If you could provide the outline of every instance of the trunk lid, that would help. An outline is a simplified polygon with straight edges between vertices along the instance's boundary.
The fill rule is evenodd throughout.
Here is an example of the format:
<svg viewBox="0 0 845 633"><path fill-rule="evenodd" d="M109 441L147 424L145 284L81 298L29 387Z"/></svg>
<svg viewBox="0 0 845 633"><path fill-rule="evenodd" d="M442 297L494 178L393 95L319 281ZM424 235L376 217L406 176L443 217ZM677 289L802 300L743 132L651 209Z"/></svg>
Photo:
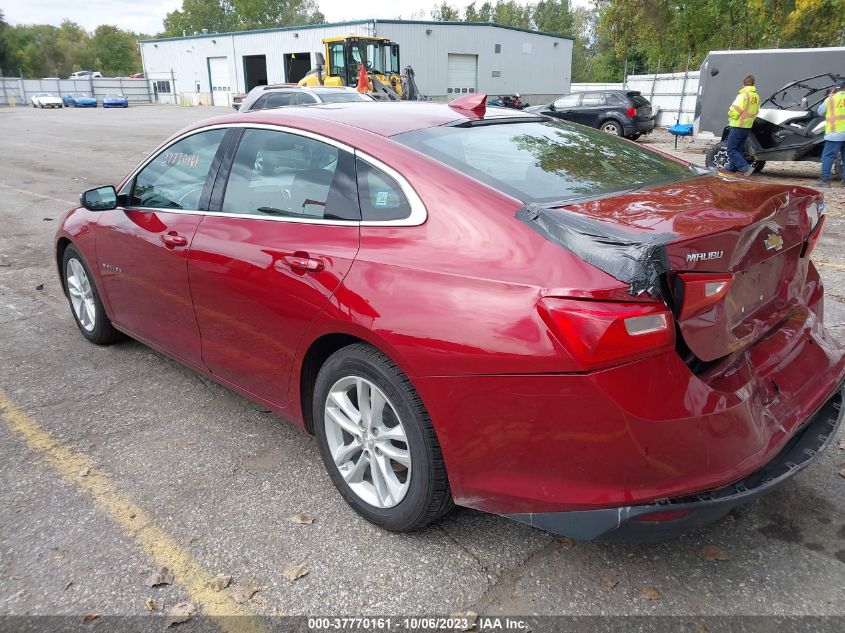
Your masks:
<svg viewBox="0 0 845 633"><path fill-rule="evenodd" d="M820 197L814 190L765 183L731 180L715 176L704 176L650 189L566 206L565 210L613 225L647 241L659 235L664 253L664 298L673 310L683 343L679 348L685 355L692 354L687 360L713 361L752 344L783 320L801 302L809 259L803 256L804 246L818 216ZM708 288L719 292L701 302L706 283Z"/></svg>

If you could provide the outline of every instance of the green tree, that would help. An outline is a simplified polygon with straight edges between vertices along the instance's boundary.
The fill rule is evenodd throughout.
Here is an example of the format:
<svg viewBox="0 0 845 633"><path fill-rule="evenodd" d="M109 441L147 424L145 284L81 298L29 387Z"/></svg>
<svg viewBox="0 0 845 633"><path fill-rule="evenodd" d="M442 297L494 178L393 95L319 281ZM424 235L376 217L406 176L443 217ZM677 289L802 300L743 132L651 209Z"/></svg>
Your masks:
<svg viewBox="0 0 845 633"><path fill-rule="evenodd" d="M164 28L163 35L171 37L198 33L205 29L211 32L221 32L230 31L236 29L237 19L231 3L226 0L183 0L181 9L168 13L164 19Z"/></svg>
<svg viewBox="0 0 845 633"><path fill-rule="evenodd" d="M9 30L9 26L5 20L2 9L0 9L0 76L4 76L4 74L11 74L11 69L12 59L9 47L7 36Z"/></svg>
<svg viewBox="0 0 845 633"><path fill-rule="evenodd" d="M95 57L98 70L105 76L123 76L140 71L140 61L137 51L137 38L131 33L122 30L115 26L107 25L102 25L97 27L91 40L91 47Z"/></svg>
<svg viewBox="0 0 845 633"><path fill-rule="evenodd" d="M438 21L460 21L461 18L459 10L451 5L444 1L438 6L434 6L431 12L432 19Z"/></svg>
<svg viewBox="0 0 845 633"><path fill-rule="evenodd" d="M239 28L248 29L298 25L303 24L316 24L325 22L325 17L320 10L316 0L231 0L231 5L234 11Z"/></svg>
<svg viewBox="0 0 845 633"><path fill-rule="evenodd" d="M535 28L540 31L562 35L572 35L573 29L573 19L569 0L542 0L535 5L531 6L531 20Z"/></svg>
<svg viewBox="0 0 845 633"><path fill-rule="evenodd" d="M484 2L479 8L475 8L477 3L473 2L465 7L465 20L468 22L489 22L493 20L494 9L492 4L489 2Z"/></svg>
<svg viewBox="0 0 845 633"><path fill-rule="evenodd" d="M494 7L492 22L499 24L524 28L531 28L531 6L521 4L513 0L499 0Z"/></svg>

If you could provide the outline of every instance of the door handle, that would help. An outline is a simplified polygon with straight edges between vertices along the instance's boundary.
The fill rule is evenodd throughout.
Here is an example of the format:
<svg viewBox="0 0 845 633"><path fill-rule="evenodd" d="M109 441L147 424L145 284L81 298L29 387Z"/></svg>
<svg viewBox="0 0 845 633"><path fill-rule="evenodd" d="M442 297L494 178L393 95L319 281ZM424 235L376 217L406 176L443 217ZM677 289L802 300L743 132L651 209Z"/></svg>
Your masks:
<svg viewBox="0 0 845 633"><path fill-rule="evenodd" d="M285 255L280 260L289 268L296 271L313 272L321 272L325 267L325 263L322 259L311 257L304 253L297 252L292 255Z"/></svg>
<svg viewBox="0 0 845 633"><path fill-rule="evenodd" d="M189 243L186 237L180 235L174 231L168 232L170 233L160 235L160 239L168 248L172 248L185 246Z"/></svg>

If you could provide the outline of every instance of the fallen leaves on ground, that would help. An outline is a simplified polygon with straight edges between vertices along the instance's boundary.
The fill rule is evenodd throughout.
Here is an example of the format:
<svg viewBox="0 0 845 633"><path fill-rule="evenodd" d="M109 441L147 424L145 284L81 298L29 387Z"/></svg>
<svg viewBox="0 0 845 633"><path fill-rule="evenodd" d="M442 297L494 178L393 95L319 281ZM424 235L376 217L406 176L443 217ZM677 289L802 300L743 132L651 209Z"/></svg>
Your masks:
<svg viewBox="0 0 845 633"><path fill-rule="evenodd" d="M245 585L237 585L230 588L230 595L235 602L239 604L243 604L249 601L261 588L260 586L254 583L254 579L252 579Z"/></svg>
<svg viewBox="0 0 845 633"><path fill-rule="evenodd" d="M152 597L147 597L145 601L145 605L146 609L152 612L156 611L157 610L157 606L155 602Z"/></svg>
<svg viewBox="0 0 845 633"><path fill-rule="evenodd" d="M699 555L702 560L707 561L725 561L730 560L730 557L726 551L715 545L711 544L707 544L700 550Z"/></svg>
<svg viewBox="0 0 845 633"><path fill-rule="evenodd" d="M232 580L232 576L222 574L218 574L209 581L209 586L214 590L219 592L228 587Z"/></svg>
<svg viewBox="0 0 845 633"><path fill-rule="evenodd" d="M181 602L177 604L167 612L167 618L164 626L167 627L187 621L197 615L197 611L194 605L189 602Z"/></svg>
<svg viewBox="0 0 845 633"><path fill-rule="evenodd" d="M81 621L83 624L91 622L99 618L100 616L98 613L90 612L84 615Z"/></svg>
<svg viewBox="0 0 845 633"><path fill-rule="evenodd" d="M845 469L841 469L843 470L840 470L839 475L844 478L845 478Z"/></svg>
<svg viewBox="0 0 845 633"><path fill-rule="evenodd" d="M640 597L647 600L660 600L661 596L660 592L653 586L649 585L645 585L641 590Z"/></svg>
<svg viewBox="0 0 845 633"><path fill-rule="evenodd" d="M314 520L314 516L307 514L297 514L293 516L289 519L293 522L298 524L309 525L313 524Z"/></svg>
<svg viewBox="0 0 845 633"><path fill-rule="evenodd" d="M163 585L172 584L174 580L173 573L166 567L160 567L159 569L148 577L146 582L147 586L152 587Z"/></svg>
<svg viewBox="0 0 845 633"><path fill-rule="evenodd" d="M90 473L90 467L83 467L79 472L79 476L84 477L88 476Z"/></svg>
<svg viewBox="0 0 845 633"><path fill-rule="evenodd" d="M303 564L292 563L286 566L282 571L283 577L290 582L292 582L308 574L309 572Z"/></svg>
<svg viewBox="0 0 845 633"><path fill-rule="evenodd" d="M607 577L602 579L602 585L607 588L612 589L616 587L619 583L619 580L612 578L607 578Z"/></svg>
<svg viewBox="0 0 845 633"><path fill-rule="evenodd" d="M70 588L70 587L73 583L73 580L69 580L65 585L64 588L65 591Z"/></svg>
<svg viewBox="0 0 845 633"><path fill-rule="evenodd" d="M571 537L564 536L559 539L560 544L563 549L573 549L575 545L574 541Z"/></svg>
<svg viewBox="0 0 845 633"><path fill-rule="evenodd" d="M465 626L461 626L460 631L469 631L475 628L477 623L478 614L472 611L467 611L465 612L459 612L451 613L449 617L454 620L465 621Z"/></svg>

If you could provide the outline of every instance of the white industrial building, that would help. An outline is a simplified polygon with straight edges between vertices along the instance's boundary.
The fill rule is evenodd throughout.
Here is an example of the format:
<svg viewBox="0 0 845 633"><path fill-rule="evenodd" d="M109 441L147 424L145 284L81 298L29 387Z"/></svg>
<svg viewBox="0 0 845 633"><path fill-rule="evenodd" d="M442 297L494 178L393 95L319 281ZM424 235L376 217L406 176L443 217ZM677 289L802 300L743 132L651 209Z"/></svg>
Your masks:
<svg viewBox="0 0 845 633"><path fill-rule="evenodd" d="M446 100L454 95L474 91L493 95L519 93L532 105L569 91L571 78L572 38L488 23L381 20L366 20L227 33L206 33L181 37L142 41L140 45L145 75L160 102L229 105L233 94L244 92L258 85L296 82L313 66L316 53L323 51L322 39L353 34L386 37L400 45L400 67L412 66L420 92L433 99Z"/></svg>

